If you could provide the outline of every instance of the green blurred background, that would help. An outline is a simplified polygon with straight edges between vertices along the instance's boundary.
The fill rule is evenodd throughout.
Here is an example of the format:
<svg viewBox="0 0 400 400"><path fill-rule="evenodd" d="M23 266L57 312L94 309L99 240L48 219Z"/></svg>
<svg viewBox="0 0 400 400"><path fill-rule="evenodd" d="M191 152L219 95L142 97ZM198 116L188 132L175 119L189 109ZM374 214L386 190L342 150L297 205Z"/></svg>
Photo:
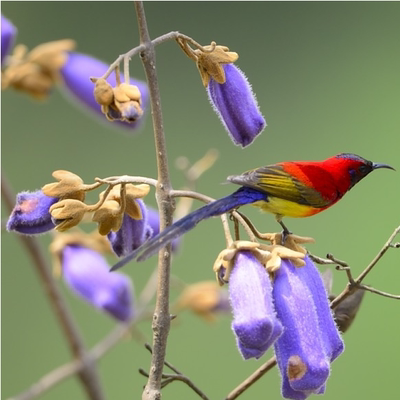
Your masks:
<svg viewBox="0 0 400 400"><path fill-rule="evenodd" d="M353 152L374 161L388 163L399 170L400 3L394 2L145 2L151 37L177 29L205 45L214 40L241 54L237 64L247 74L269 125L253 145L243 150L233 145L210 106L195 66L172 41L157 47L157 65L173 186L179 188L184 182L181 172L174 167L174 160L184 154L192 163L213 146L221 152L218 162L198 183L198 191L219 198L234 189L222 184L226 176L265 164L294 159L323 159L340 152ZM133 135L103 125L73 106L56 89L46 102L38 103L23 94L8 90L2 94L2 167L16 191L33 190L52 180L51 172L56 169L72 170L89 183L96 177L127 174L155 177L156 172L151 118L147 115L144 130ZM37 276L16 235L2 232L2 397L6 398L23 390L47 372L72 359ZM316 243L308 247L312 253L323 256L329 252L350 263L356 276L375 255L399 222L399 173L381 169L368 177L333 208L313 218L287 221L295 233L316 237ZM19 29L17 41L31 47L49 40L72 38L78 42L78 51L93 55L110 63L139 42L133 2L2 2L2 11ZM399 303L368 292L355 323L345 337L346 351L333 365L324 399L392 399L398 396ZM167 359L186 374L213 399L221 399L267 359L271 351L258 361L243 361L236 348L230 326L231 316L223 316L212 326L186 312L173 323L168 342ZM140 398L145 379L136 372L139 367L148 369L150 358L148 352L134 340L125 340L105 356L98 365L108 399ZM224 244L220 220L206 221L185 237L180 253L174 258L172 273L186 282L215 279L211 265ZM114 322L74 297L59 283L82 331L87 346L92 346L113 328ZM399 254L391 249L365 281L375 287L393 293L399 293ZM241 399L280 399L280 380L278 370L274 369L242 395ZM70 378L44 395L43 399L84 399L85 395L76 378ZM153 258L142 264L126 266L124 272L133 277L138 294L157 262ZM174 382L163 391L164 399L194 399L198 397L183 384ZM273 218L247 206L246 212L263 232L279 229ZM339 293L346 283L345 273L334 272L334 292ZM131 63L131 75L144 78L139 59ZM139 327L151 342L150 322L142 322ZM50 239L43 235L40 239L45 249ZM156 204L152 193L147 203Z"/></svg>

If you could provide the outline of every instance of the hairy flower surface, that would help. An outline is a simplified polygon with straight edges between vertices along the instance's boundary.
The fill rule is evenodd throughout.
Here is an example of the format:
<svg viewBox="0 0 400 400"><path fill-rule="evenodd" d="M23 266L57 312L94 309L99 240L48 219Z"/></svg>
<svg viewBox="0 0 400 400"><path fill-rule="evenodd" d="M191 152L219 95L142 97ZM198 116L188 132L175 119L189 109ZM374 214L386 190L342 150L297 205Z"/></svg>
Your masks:
<svg viewBox="0 0 400 400"><path fill-rule="evenodd" d="M75 293L97 308L110 314L115 318L121 321L128 321L133 315L133 288L131 280L126 276L120 273L109 273L110 268L105 259L98 252L82 246L66 245L62 251L62 273L66 283L71 289Z"/></svg>
<svg viewBox="0 0 400 400"><path fill-rule="evenodd" d="M307 269L309 265L300 268L296 267L288 260L282 260L281 266L275 273L273 296L278 317L284 327L284 332L274 345L278 364L282 377L282 394L284 398L293 399L305 399L312 393L322 393L325 389L325 384L330 372L330 363L334 356L332 350L335 346L337 338L337 330L332 333L331 328L334 323L330 309L323 309L315 304L315 299L319 299L326 295L325 288L318 285L311 288L307 285L312 280L304 275L309 274L313 276L314 272ZM315 296L314 291L319 292Z"/></svg>
<svg viewBox="0 0 400 400"><path fill-rule="evenodd" d="M305 258L306 263L305 267L296 270L298 276L307 286L313 298L318 319L318 322L326 354L329 356L331 362L337 358L344 350L344 344L333 317L332 311L329 304L328 294L326 290L321 276L317 268L307 255Z"/></svg>
<svg viewBox="0 0 400 400"><path fill-rule="evenodd" d="M16 200L16 204L7 222L7 230L11 231L12 230L19 233L31 235L43 233L53 229L55 226L53 222L49 211L50 207L58 201L58 198L46 196L41 190L34 192L22 192L17 195Z"/></svg>
<svg viewBox="0 0 400 400"><path fill-rule="evenodd" d="M266 126L266 122L259 109L257 102L250 85L242 71L233 64L227 64L223 66L226 79L225 83L219 83L215 80L211 78L207 88L209 98L216 112L229 134L234 143L243 147L250 145Z"/></svg>
<svg viewBox="0 0 400 400"><path fill-rule="evenodd" d="M117 232L109 232L107 236L114 252L119 257L127 255L137 248L141 246L147 239L151 237L153 232L151 227L148 224L147 209L143 202L137 198L135 203L139 205L141 213L141 219L133 219L128 214L124 213L122 224L120 228Z"/></svg>
<svg viewBox="0 0 400 400"><path fill-rule="evenodd" d="M15 26L6 18L2 15L1 16L1 62L2 64L4 58L8 55L14 43L14 40L17 33L17 30Z"/></svg>
<svg viewBox="0 0 400 400"><path fill-rule="evenodd" d="M229 293L234 317L232 327L236 337L239 350L245 360L253 357L257 358L261 357L264 353L282 333L283 329L282 325L277 318L273 305L272 294L272 287L269 276L262 265L250 251L239 251L236 255L233 269L230 275L229 284Z"/></svg>
<svg viewBox="0 0 400 400"><path fill-rule="evenodd" d="M73 101L77 100L82 105L102 115L102 106L96 100L93 93L95 86L91 81L89 77L100 77L108 70L109 65L91 56L74 52L69 52L67 61L60 71L66 88L69 94L73 96ZM149 93L146 83L131 78L130 84L137 87L141 96L141 108L145 110L149 100ZM123 108L123 112L127 120L132 119L134 114L139 116L137 109L133 110L134 106L128 102ZM140 118L132 122L117 121L119 125L131 129L138 127L141 120ZM116 79L114 74L111 74L106 80L112 87L116 87ZM117 119L121 116L117 111L113 110L109 117ZM124 94L119 94L119 100Z"/></svg>

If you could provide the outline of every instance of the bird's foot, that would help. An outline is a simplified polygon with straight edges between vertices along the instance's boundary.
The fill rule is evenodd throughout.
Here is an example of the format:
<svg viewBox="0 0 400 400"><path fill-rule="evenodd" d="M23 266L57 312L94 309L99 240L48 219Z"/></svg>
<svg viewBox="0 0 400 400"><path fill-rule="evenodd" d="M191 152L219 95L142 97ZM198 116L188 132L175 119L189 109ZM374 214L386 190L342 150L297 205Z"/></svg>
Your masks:
<svg viewBox="0 0 400 400"><path fill-rule="evenodd" d="M292 232L290 231L285 227L281 233L281 245L284 246L286 242L287 238L288 240L289 235L292 235Z"/></svg>

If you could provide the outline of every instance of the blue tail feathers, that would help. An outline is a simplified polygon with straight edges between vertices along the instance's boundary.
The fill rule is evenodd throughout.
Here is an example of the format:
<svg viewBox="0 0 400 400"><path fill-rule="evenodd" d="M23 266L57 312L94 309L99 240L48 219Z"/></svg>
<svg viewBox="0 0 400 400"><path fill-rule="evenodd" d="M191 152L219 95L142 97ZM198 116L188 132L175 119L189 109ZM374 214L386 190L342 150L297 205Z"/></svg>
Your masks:
<svg viewBox="0 0 400 400"><path fill-rule="evenodd" d="M122 259L112 267L111 271L117 270L135 258L139 261L145 260L165 246L176 238L181 236L185 233L194 228L201 220L215 216L221 215L243 205L253 203L262 200L267 200L267 194L248 187L242 187L235 192L225 197L212 202L189 214L168 227L159 234L145 243L140 247Z"/></svg>

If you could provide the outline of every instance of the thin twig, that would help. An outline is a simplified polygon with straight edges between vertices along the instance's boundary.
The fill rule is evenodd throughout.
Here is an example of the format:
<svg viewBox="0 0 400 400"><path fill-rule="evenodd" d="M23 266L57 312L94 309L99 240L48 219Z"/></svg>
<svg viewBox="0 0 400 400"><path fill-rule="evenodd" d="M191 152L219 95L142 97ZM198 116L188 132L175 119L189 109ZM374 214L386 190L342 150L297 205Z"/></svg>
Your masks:
<svg viewBox="0 0 400 400"><path fill-rule="evenodd" d="M378 253L370 263L354 281L354 284L349 283L345 288L331 303L331 308L333 309L342 301L347 297L354 291L356 287L360 285L362 281L365 277L372 269L382 257L391 246L392 242L395 237L400 231L400 225L392 233L387 241Z"/></svg>
<svg viewBox="0 0 400 400"><path fill-rule="evenodd" d="M33 236L19 235L18 236L32 258L33 264L44 287L45 292L60 325L72 353L82 364L82 368L79 373L79 377L90 399L97 400L103 400L104 396L97 370L95 361L86 350L84 343L79 330L55 281L51 272L51 268L46 259L37 239ZM1 184L3 199L10 211L12 210L15 197L6 177L2 173L2 180Z"/></svg>
<svg viewBox="0 0 400 400"><path fill-rule="evenodd" d="M95 178L95 181L101 183L110 185L111 187L115 186L119 184L129 184L127 183L136 184L147 184L156 187L158 182L157 180L150 178L138 176L121 175L123 176L113 176L105 178Z"/></svg>
<svg viewBox="0 0 400 400"><path fill-rule="evenodd" d="M257 381L266 373L275 366L277 362L275 356L267 361L239 385L233 390L229 393L225 400L231 400L235 399Z"/></svg>
<svg viewBox="0 0 400 400"><path fill-rule="evenodd" d="M185 383L196 393L204 400L209 400L207 396L186 376L182 374L179 370L170 363L164 359L164 364L173 371L176 373L174 374L168 374L162 373L162 377L161 388L163 388L172 382L177 380L181 381ZM152 347L147 343L145 343L145 347L152 355L153 353ZM145 372L141 367L138 372L146 377L150 377L149 376L146 371Z"/></svg>
<svg viewBox="0 0 400 400"><path fill-rule="evenodd" d="M372 292L373 293L386 297L394 299L400 299L400 295L395 295L381 291L363 284L357 284L356 287L363 290Z"/></svg>

